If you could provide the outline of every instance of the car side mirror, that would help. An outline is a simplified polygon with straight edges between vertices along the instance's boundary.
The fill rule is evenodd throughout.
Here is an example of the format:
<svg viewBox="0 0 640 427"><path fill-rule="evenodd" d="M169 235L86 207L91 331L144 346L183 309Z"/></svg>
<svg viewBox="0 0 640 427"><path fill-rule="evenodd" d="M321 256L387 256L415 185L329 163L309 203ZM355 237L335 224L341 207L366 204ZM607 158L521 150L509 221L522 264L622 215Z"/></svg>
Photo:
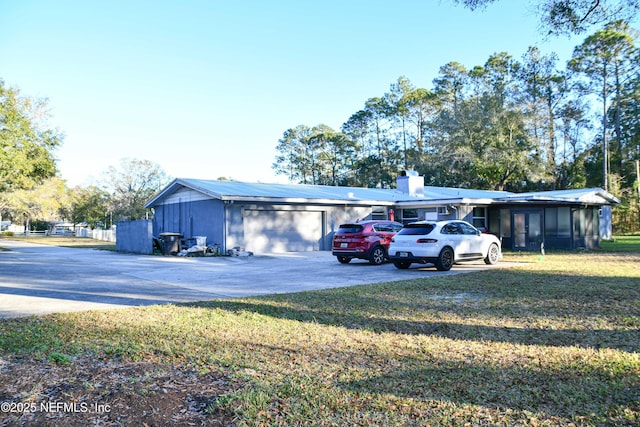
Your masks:
<svg viewBox="0 0 640 427"><path fill-rule="evenodd" d="M482 235L481 234L481 231L476 229L476 233L474 233L478 236Z"/></svg>

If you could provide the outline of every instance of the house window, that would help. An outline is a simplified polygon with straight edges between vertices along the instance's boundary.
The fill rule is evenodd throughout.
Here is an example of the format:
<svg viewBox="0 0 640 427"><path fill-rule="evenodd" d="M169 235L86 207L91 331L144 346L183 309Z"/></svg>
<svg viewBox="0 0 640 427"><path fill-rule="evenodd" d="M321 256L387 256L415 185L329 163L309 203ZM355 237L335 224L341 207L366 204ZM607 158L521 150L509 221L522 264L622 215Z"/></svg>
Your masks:
<svg viewBox="0 0 640 427"><path fill-rule="evenodd" d="M381 206L373 206L372 209L371 219L376 220L386 220L387 218L387 212L385 207Z"/></svg>
<svg viewBox="0 0 640 427"><path fill-rule="evenodd" d="M418 221L418 213L417 209L402 209L402 222L405 224L412 222Z"/></svg>
<svg viewBox="0 0 640 427"><path fill-rule="evenodd" d="M481 229L485 229L487 228L486 221L486 208L484 207L475 207L473 208L472 219L472 224L477 228Z"/></svg>

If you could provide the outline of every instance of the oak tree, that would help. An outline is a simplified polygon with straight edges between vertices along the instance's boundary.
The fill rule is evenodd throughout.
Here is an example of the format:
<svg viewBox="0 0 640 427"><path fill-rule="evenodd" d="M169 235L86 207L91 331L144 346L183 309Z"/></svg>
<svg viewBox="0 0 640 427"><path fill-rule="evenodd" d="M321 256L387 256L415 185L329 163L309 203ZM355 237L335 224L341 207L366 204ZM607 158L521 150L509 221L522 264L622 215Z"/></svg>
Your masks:
<svg viewBox="0 0 640 427"><path fill-rule="evenodd" d="M62 134L58 131L49 127L46 121L49 117L46 99L34 99L20 94L19 90L8 86L0 78L0 192L11 192L23 189L30 189L48 178L55 176L56 170L54 151L61 143L63 138Z"/></svg>

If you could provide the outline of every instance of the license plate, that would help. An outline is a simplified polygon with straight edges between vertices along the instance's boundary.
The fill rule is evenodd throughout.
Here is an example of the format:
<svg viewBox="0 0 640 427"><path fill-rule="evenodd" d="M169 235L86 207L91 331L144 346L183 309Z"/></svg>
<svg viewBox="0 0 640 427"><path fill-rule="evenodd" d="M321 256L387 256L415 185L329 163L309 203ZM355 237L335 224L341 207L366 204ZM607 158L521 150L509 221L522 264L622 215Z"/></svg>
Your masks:
<svg viewBox="0 0 640 427"><path fill-rule="evenodd" d="M348 247L348 243L341 243L340 246L342 248L346 248Z"/></svg>
<svg viewBox="0 0 640 427"><path fill-rule="evenodd" d="M407 257L409 256L408 252L398 252L398 256L401 257Z"/></svg>

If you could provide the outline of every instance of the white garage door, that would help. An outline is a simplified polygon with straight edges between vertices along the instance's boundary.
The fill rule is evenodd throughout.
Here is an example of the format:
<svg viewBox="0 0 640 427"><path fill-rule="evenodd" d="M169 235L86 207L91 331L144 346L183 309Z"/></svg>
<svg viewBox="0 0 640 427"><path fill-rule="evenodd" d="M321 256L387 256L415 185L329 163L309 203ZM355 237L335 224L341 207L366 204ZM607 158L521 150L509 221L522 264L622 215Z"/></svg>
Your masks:
<svg viewBox="0 0 640 427"><path fill-rule="evenodd" d="M322 212L316 211L255 210L245 210L243 219L246 250L257 253L276 252L280 253L287 252L318 251L322 240Z"/></svg>

